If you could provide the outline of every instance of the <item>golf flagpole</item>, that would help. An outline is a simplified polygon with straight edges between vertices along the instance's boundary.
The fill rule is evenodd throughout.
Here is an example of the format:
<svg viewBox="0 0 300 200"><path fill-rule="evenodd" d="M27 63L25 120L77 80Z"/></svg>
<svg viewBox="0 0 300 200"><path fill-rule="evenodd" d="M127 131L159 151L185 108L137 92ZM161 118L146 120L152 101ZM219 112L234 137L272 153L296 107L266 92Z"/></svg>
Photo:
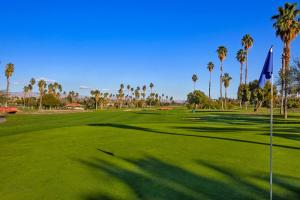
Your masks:
<svg viewBox="0 0 300 200"><path fill-rule="evenodd" d="M273 180L272 173L272 149L273 143L272 145L273 127L273 46L271 46L266 59L260 76L258 85L260 88L264 88L267 79L271 81L271 89L270 108L270 200L272 200L272 184Z"/></svg>
<svg viewBox="0 0 300 200"><path fill-rule="evenodd" d="M272 151L273 143L272 139L273 135L273 75L272 73L271 82L271 96L270 100L271 98L270 107L270 200L272 200L272 194L273 178L272 173L273 175L272 171L273 173L272 166Z"/></svg>

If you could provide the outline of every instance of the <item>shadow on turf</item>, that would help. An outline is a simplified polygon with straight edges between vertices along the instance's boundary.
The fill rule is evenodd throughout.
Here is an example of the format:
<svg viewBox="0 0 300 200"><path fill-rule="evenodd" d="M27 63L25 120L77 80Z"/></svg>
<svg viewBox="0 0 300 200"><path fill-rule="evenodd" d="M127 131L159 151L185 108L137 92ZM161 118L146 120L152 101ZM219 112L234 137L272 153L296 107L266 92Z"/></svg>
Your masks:
<svg viewBox="0 0 300 200"><path fill-rule="evenodd" d="M283 133L285 134L277 133L273 133L273 136L282 138L287 139L293 140L300 141L300 134L294 133L296 134L291 133L289 134ZM270 134L262 134L260 135L264 135L268 136Z"/></svg>
<svg viewBox="0 0 300 200"><path fill-rule="evenodd" d="M89 124L89 126L102 127L107 127L118 128L122 129L135 130L153 133L159 134L163 134L177 136L188 137L203 138L221 140L246 143L252 144L263 145L269 146L269 143L253 141L246 140L233 138L229 138L216 136L201 135L189 134L175 133L160 131L154 129L141 127L129 125L122 124L108 123L99 123L97 124ZM300 150L300 147L296 147L290 146L285 145L273 144L274 147L278 147L285 148L289 149ZM219 131L220 133L224 133L224 128L212 128L208 127L205 131L206 132L210 131L215 132ZM181 129L185 128L185 129L190 131L191 130L196 131L193 129L197 129L200 132L203 127L198 128L196 127L172 127L176 129ZM238 130L234 127L230 129L233 133L234 132Z"/></svg>
<svg viewBox="0 0 300 200"><path fill-rule="evenodd" d="M196 161L199 166L197 170L198 174L149 156L142 159L134 160L119 159L119 162L126 163L126 167L128 165L135 167L130 169L121 167L112 162L97 158L90 160L77 160L82 164L90 168L96 174L100 171L105 173L117 179L128 186L134 193L137 199L161 200L165 199L180 200L214 199L218 200L225 199L241 199L245 200L249 199L268 199L268 182L267 175L262 173L253 176L249 175L239 174L232 170L210 163L203 161ZM280 176L275 174L274 185L277 185L289 192L282 197L274 190L273 197L278 200L287 199L299 199L300 179L291 180L298 185L292 185L289 178ZM86 194L82 197L86 200L116 200L121 198L113 195L110 196L106 194L97 193L95 194ZM215 174L218 174L224 177L219 179L207 177L202 171L204 167ZM258 180L264 183L264 188L259 187L251 182L247 181L249 178Z"/></svg>
<svg viewBox="0 0 300 200"><path fill-rule="evenodd" d="M214 115L197 116L189 115L191 116L184 119L188 121L199 122L211 122L216 123L214 122L220 123L224 123L232 125L249 125L253 124L260 125L268 125L270 120L269 115L261 114L237 114L235 113L231 114L219 112L216 112L212 114ZM274 124L278 123L279 124L295 124L295 125L299 124L298 118L295 116L291 116L290 115L289 120L284 120L281 115L274 115Z"/></svg>

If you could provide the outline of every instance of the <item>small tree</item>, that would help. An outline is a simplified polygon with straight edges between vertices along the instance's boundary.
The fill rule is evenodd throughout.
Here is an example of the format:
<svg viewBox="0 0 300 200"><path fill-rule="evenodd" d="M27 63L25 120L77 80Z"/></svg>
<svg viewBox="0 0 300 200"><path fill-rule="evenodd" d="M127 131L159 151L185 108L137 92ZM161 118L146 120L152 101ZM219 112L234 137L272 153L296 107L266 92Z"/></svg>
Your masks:
<svg viewBox="0 0 300 200"><path fill-rule="evenodd" d="M60 104L60 102L58 98L53 94L45 94L43 97L42 103L43 105L44 106L50 109L53 107L59 106Z"/></svg>
<svg viewBox="0 0 300 200"><path fill-rule="evenodd" d="M195 90L195 85L198 79L198 78L196 74L193 74L192 79L192 80L194 84L194 92Z"/></svg>
<svg viewBox="0 0 300 200"><path fill-rule="evenodd" d="M187 95L187 101L189 105L190 106L194 109L199 108L197 107L202 108L203 108L207 106L208 102L208 98L205 94L205 93L199 90L196 90L192 92Z"/></svg>

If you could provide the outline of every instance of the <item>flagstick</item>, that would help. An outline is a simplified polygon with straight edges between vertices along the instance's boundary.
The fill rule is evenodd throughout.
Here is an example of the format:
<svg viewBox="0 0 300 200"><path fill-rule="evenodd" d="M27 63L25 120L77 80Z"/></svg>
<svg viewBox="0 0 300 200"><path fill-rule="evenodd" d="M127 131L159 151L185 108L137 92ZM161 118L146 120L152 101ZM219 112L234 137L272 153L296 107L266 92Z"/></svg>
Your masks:
<svg viewBox="0 0 300 200"><path fill-rule="evenodd" d="M272 145L273 128L273 76L272 74L271 81L271 94L270 111L270 200L272 200L272 180L273 182L272 177L273 179L272 174L272 147L273 143Z"/></svg>

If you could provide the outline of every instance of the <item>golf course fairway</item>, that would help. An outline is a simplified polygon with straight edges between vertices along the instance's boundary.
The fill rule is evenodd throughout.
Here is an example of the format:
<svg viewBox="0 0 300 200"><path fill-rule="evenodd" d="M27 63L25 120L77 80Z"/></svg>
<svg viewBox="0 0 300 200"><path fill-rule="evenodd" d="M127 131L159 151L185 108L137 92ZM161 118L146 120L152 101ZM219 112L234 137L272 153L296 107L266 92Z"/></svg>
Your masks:
<svg viewBox="0 0 300 200"><path fill-rule="evenodd" d="M202 111L194 113L182 108L172 110L160 111L153 110L139 111L107 111L61 114L20 114L8 116L6 122L0 124L0 199L7 200L21 200L25 199L36 200L70 200L94 200L98 199L109 200L126 199L133 200L137 199L158 200L167 199L172 200L195 199L268 199L269 195L269 118L267 113L261 114L234 112ZM284 120L276 115L274 120L273 155L273 199L300 199L300 115L291 113L288 120Z"/></svg>

